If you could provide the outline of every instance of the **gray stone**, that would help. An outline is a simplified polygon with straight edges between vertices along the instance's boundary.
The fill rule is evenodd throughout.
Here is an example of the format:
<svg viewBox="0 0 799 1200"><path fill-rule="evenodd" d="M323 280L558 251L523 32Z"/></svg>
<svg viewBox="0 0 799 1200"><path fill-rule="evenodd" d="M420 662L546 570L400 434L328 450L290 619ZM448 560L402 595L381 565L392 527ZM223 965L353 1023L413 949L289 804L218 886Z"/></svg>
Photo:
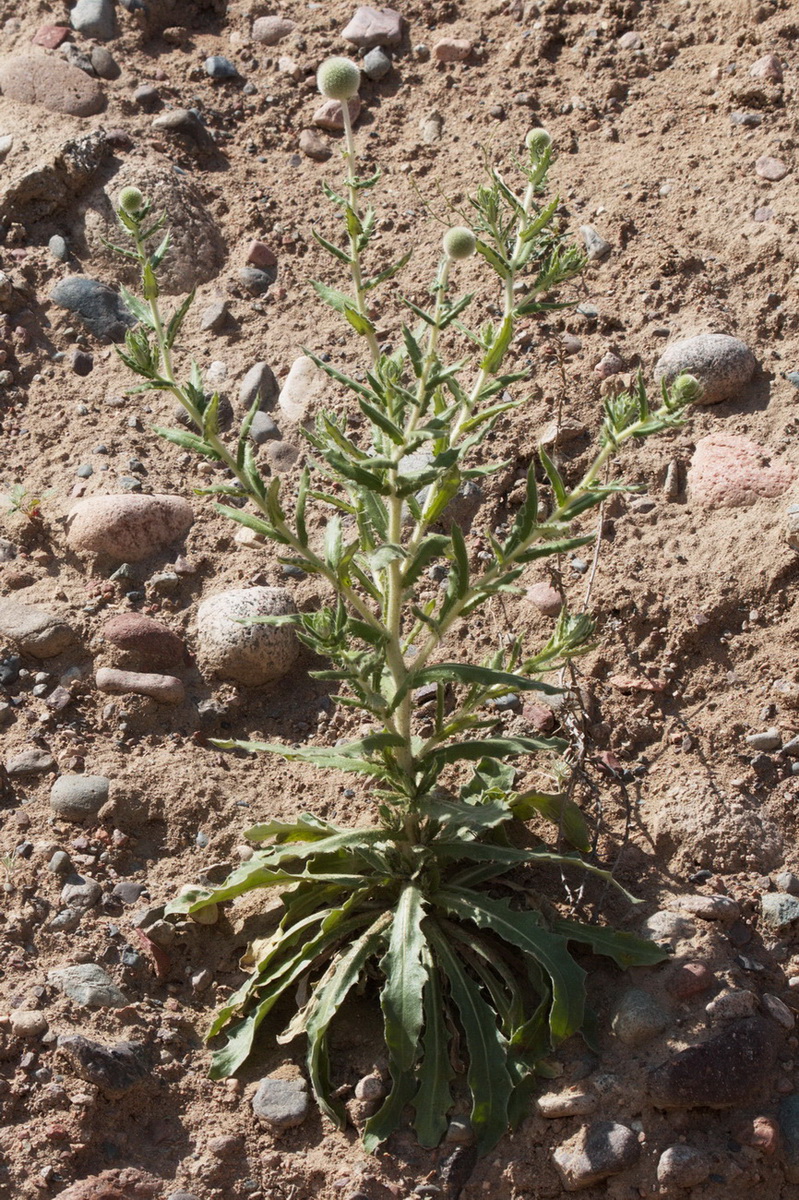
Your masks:
<svg viewBox="0 0 799 1200"><path fill-rule="evenodd" d="M223 299L214 302L204 309L200 319L200 329L204 332L218 332L225 327L229 320L228 301Z"/></svg>
<svg viewBox="0 0 799 1200"><path fill-rule="evenodd" d="M148 113L156 110L161 105L161 100L159 92L153 85L147 84L142 84L133 91L133 101L137 107Z"/></svg>
<svg viewBox="0 0 799 1200"><path fill-rule="evenodd" d="M583 239L589 261L600 261L607 257L611 252L612 248L611 244L602 237L593 226L588 225L580 226L580 233Z"/></svg>
<svg viewBox="0 0 799 1200"><path fill-rule="evenodd" d="M80 1006L91 1008L110 1007L123 1007L128 1003L127 999L108 974L96 964L77 964L48 972L47 978L49 982Z"/></svg>
<svg viewBox="0 0 799 1200"><path fill-rule="evenodd" d="M740 906L733 898L722 894L700 895L687 894L675 898L674 902L680 909L705 920L730 921L737 920L740 915Z"/></svg>
<svg viewBox="0 0 799 1200"><path fill-rule="evenodd" d="M120 1098L148 1077L150 1073L144 1047L138 1043L121 1042L111 1047L92 1041L81 1035L60 1036L57 1043L58 1048L66 1053L72 1061L73 1067L80 1078L99 1088L111 1099Z"/></svg>
<svg viewBox="0 0 799 1200"><path fill-rule="evenodd" d="M70 15L70 23L73 29L90 38L94 38L100 41L107 41L113 39L117 32L114 7L112 0L78 0Z"/></svg>
<svg viewBox="0 0 799 1200"><path fill-rule="evenodd" d="M161 114L152 121L152 128L171 134L186 137L200 149L209 149L215 144L212 136L203 124L197 113L192 110L180 108L175 108Z"/></svg>
<svg viewBox="0 0 799 1200"><path fill-rule="evenodd" d="M69 257L69 249L66 241L61 235L55 234L49 239L48 248L53 257L62 262L66 262Z"/></svg>
<svg viewBox="0 0 799 1200"><path fill-rule="evenodd" d="M238 273L239 282L250 294L263 295L275 281L277 274L276 268L265 270L254 267L247 266L240 269Z"/></svg>
<svg viewBox="0 0 799 1200"><path fill-rule="evenodd" d="M379 47L375 47L366 54L363 60L362 67L364 72L369 79L373 81L378 81L387 75L391 69L392 65L392 59Z"/></svg>
<svg viewBox="0 0 799 1200"><path fill-rule="evenodd" d="M276 15L270 15L257 18L253 23L252 30L252 36L253 40L263 45L272 46L276 45L291 34L296 27L295 22L287 18Z"/></svg>
<svg viewBox="0 0 799 1200"><path fill-rule="evenodd" d="M575 1116L587 1116L595 1112L598 1106L598 1098L592 1093L577 1089L577 1090L554 1093L544 1093L537 1098L536 1109L539 1115L548 1119L556 1119Z"/></svg>
<svg viewBox="0 0 799 1200"><path fill-rule="evenodd" d="M657 1168L657 1181L663 1187L693 1188L704 1182L710 1174L711 1164L707 1155L689 1145L677 1144L666 1149L659 1158Z"/></svg>
<svg viewBox="0 0 799 1200"><path fill-rule="evenodd" d="M21 777L48 772L56 767L55 759L48 751L31 748L21 751L6 762L6 772L11 777Z"/></svg>
<svg viewBox="0 0 799 1200"><path fill-rule="evenodd" d="M751 1103L768 1080L776 1057L778 1041L775 1028L761 1017L750 1017L735 1023L722 1033L701 1044L677 1052L650 1073L649 1088L651 1101L656 1107L666 1109L687 1109L697 1107L722 1108Z"/></svg>
<svg viewBox="0 0 799 1200"><path fill-rule="evenodd" d="M784 1098L779 1105L778 1116L779 1126L783 1144L783 1158L786 1177L790 1183L799 1184L799 1093L792 1093Z"/></svg>
<svg viewBox="0 0 799 1200"><path fill-rule="evenodd" d="M68 853L59 849L52 856L48 863L48 870L57 875L67 875L72 869L72 865L70 857Z"/></svg>
<svg viewBox="0 0 799 1200"><path fill-rule="evenodd" d="M115 343L124 340L126 330L136 324L135 318L126 307L118 294L105 284L85 276L72 276L59 281L51 292L51 300L58 306L74 314L97 338L107 338Z"/></svg>
<svg viewBox="0 0 799 1200"><path fill-rule="evenodd" d="M60 618L46 610L26 604L7 596L0 598L0 639L12 643L19 651L39 659L45 659L57 656L75 642L76 636L71 627Z"/></svg>
<svg viewBox="0 0 799 1200"><path fill-rule="evenodd" d="M642 932L644 936L654 941L675 941L689 939L695 935L695 927L693 923L681 915L665 910L660 910L647 919L644 923Z"/></svg>
<svg viewBox="0 0 799 1200"><path fill-rule="evenodd" d="M715 404L726 400L738 398L757 370L757 361L748 346L741 339L721 334L702 334L673 343L668 347L655 366L654 377L657 382L664 380L669 385L680 373L688 373L696 377L703 386L702 394L697 402L701 404Z"/></svg>
<svg viewBox="0 0 799 1200"><path fill-rule="evenodd" d="M61 891L61 901L70 908L86 910L94 906L99 900L102 894L102 887L96 880L75 874L67 879Z"/></svg>
<svg viewBox="0 0 799 1200"><path fill-rule="evenodd" d="M790 929L799 918L799 900L792 895L781 892L775 893L766 893L761 896L761 910L763 923L769 928L778 932L784 932Z"/></svg>
<svg viewBox="0 0 799 1200"><path fill-rule="evenodd" d="M284 588L255 587L220 592L204 601L199 607L197 619L198 656L205 671L240 683L255 686L281 678L292 668L298 653L298 644L293 629L265 624L243 625L238 622L249 617L290 614L296 611L292 597Z"/></svg>
<svg viewBox="0 0 799 1200"><path fill-rule="evenodd" d="M105 80L114 80L120 77L121 71L116 61L109 51L104 46L94 46L90 54L90 62L95 74Z"/></svg>
<svg viewBox="0 0 799 1200"><path fill-rule="evenodd" d="M299 141L299 149L308 157L317 162L327 161L330 157L332 152L328 142L313 130L303 129L300 134Z"/></svg>
<svg viewBox="0 0 799 1200"><path fill-rule="evenodd" d="M251 423L249 431L249 435L252 441L257 445L261 445L272 439L279 439L281 435L278 427L270 415L262 411L258 411L255 415Z"/></svg>
<svg viewBox="0 0 799 1200"><path fill-rule="evenodd" d="M82 916L85 910L79 909L67 908L58 912L51 922L49 922L48 929L55 932L73 932L80 924Z"/></svg>
<svg viewBox="0 0 799 1200"><path fill-rule="evenodd" d="M82 71L88 75L95 77L95 72L90 57L82 51L74 43L68 42L60 47L60 52L63 57L69 66Z"/></svg>
<svg viewBox="0 0 799 1200"><path fill-rule="evenodd" d="M313 416L327 384L327 377L308 356L302 356L293 362L279 395L278 404L285 417L292 422L301 423Z"/></svg>
<svg viewBox="0 0 799 1200"><path fill-rule="evenodd" d="M782 736L780 732L777 728L772 728L766 731L753 733L745 737L746 742L752 749L762 752L768 752L780 749L782 742Z"/></svg>
<svg viewBox="0 0 799 1200"><path fill-rule="evenodd" d="M361 5L356 11L353 17L341 34L344 39L361 49L369 50L377 46L398 46L402 39L403 18L400 13L390 8L377 9Z"/></svg>
<svg viewBox="0 0 799 1200"><path fill-rule="evenodd" d="M272 408L277 401L280 393L280 386L270 366L265 362L258 362L247 371L239 387L238 400L243 407L249 410L257 396L259 400L259 407L264 410Z"/></svg>
<svg viewBox="0 0 799 1200"><path fill-rule="evenodd" d="M212 78L217 79L228 79L238 77L238 72L234 64L228 59L223 56L217 55L213 55L206 59L204 65L205 72Z"/></svg>
<svg viewBox="0 0 799 1200"><path fill-rule="evenodd" d="M300 449L293 444L284 440L270 441L265 454L266 460L270 468L274 473L279 474L289 471L298 462L300 455Z"/></svg>
<svg viewBox="0 0 799 1200"><path fill-rule="evenodd" d="M713 998L705 1007L706 1014L712 1019L723 1020L738 1019L753 1015L758 1009L758 1000L756 994L746 989L726 989Z"/></svg>
<svg viewBox="0 0 799 1200"><path fill-rule="evenodd" d="M131 905L137 903L141 897L142 893L146 890L144 885L134 881L124 880L117 883L112 890L112 895L126 905Z"/></svg>
<svg viewBox="0 0 799 1200"><path fill-rule="evenodd" d="M554 1151L553 1160L562 1180L566 1191L582 1190L623 1171L636 1164L640 1155L640 1146L635 1133L626 1126L610 1121L598 1121L585 1127Z"/></svg>
<svg viewBox="0 0 799 1200"><path fill-rule="evenodd" d="M66 820L78 822L94 818L108 799L110 781L107 777L80 775L63 775L55 781L50 794L50 804L55 814Z"/></svg>
<svg viewBox="0 0 799 1200"><path fill-rule="evenodd" d="M622 995L612 1022L613 1033L625 1044L631 1046L641 1045L655 1037L665 1029L668 1023L668 1014L653 996L639 988L630 988Z"/></svg>
<svg viewBox="0 0 799 1200"><path fill-rule="evenodd" d="M788 893L794 896L799 896L799 877L792 872L787 871L780 873L774 877L774 884L779 892Z"/></svg>
<svg viewBox="0 0 799 1200"><path fill-rule="evenodd" d="M264 1125L273 1130L282 1130L300 1125L308 1114L309 1102L306 1081L300 1078L290 1080L265 1077L260 1082L252 1101L253 1112L258 1120Z"/></svg>

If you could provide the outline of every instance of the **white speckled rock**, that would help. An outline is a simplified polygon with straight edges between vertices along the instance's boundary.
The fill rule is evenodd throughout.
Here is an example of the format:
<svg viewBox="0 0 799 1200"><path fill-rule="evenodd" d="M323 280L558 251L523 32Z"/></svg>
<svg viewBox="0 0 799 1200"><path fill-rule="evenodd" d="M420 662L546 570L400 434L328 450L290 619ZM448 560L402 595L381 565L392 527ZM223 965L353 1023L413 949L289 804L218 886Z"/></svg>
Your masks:
<svg viewBox="0 0 799 1200"><path fill-rule="evenodd" d="M302 356L294 361L279 395L278 402L279 408L290 421L301 423L314 415L315 407L325 387L327 378L309 357Z"/></svg>
<svg viewBox="0 0 799 1200"><path fill-rule="evenodd" d="M243 619L259 616L285 615L296 611L292 596L284 588L254 587L220 592L200 604L197 617L198 657L205 672L252 686L256 686L278 679L287 673L294 663L298 653L298 645L293 629L283 626L238 624Z"/></svg>
<svg viewBox="0 0 799 1200"><path fill-rule="evenodd" d="M708 405L736 398L753 377L757 368L757 360L746 344L738 338L721 334L702 334L678 341L667 347L655 366L654 377L657 382L664 378L669 385L680 373L688 373L696 377L703 385L703 391L697 403Z"/></svg>
<svg viewBox="0 0 799 1200"><path fill-rule="evenodd" d="M190 505L180 497L160 494L148 495L121 494L90 497L80 501L68 513L68 544L75 552L109 556L118 562L136 562L162 551L182 539L191 527L194 517Z"/></svg>

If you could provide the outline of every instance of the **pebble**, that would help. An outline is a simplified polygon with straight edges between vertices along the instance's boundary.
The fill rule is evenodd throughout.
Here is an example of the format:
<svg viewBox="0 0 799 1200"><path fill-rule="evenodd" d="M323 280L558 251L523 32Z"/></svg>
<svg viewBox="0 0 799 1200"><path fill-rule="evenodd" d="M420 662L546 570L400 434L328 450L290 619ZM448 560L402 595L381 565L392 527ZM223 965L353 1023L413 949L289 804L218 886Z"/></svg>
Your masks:
<svg viewBox="0 0 799 1200"><path fill-rule="evenodd" d="M110 781L107 777L87 775L62 775L54 783L50 793L50 807L56 815L67 821L81 822L96 817L99 811L108 800Z"/></svg>
<svg viewBox="0 0 799 1200"><path fill-rule="evenodd" d="M594 367L594 372L602 379L610 378L620 373L625 367L623 360L616 354L611 351L607 351L600 360Z"/></svg>
<svg viewBox="0 0 799 1200"><path fill-rule="evenodd" d="M223 56L218 55L214 55L207 58L204 63L204 68L206 72L211 78L218 79L228 79L238 77L238 72L236 66L228 59Z"/></svg>
<svg viewBox="0 0 799 1200"><path fill-rule="evenodd" d="M238 397L239 404L249 411L257 396L259 399L259 408L264 409L273 407L278 398L280 390L277 380L270 366L264 361L255 364L249 369L242 380L239 388Z"/></svg>
<svg viewBox="0 0 799 1200"><path fill-rule="evenodd" d="M750 506L760 498L774 498L785 493L794 481L795 473L792 467L766 447L758 445L745 437L718 431L698 440L687 474L687 485L690 498L699 506L707 508L733 508Z"/></svg>
<svg viewBox="0 0 799 1200"><path fill-rule="evenodd" d="M771 182L776 182L782 180L789 172L790 168L782 160L769 156L761 156L756 160L755 169L758 177Z"/></svg>
<svg viewBox="0 0 799 1200"><path fill-rule="evenodd" d="M252 38L255 42L269 46L276 45L290 35L296 27L295 22L287 18L276 15L258 17L253 23L251 33Z"/></svg>
<svg viewBox="0 0 799 1200"><path fill-rule="evenodd" d="M332 152L328 142L313 130L303 128L299 137L299 148L306 157L318 162L323 162L329 159Z"/></svg>
<svg viewBox="0 0 799 1200"><path fill-rule="evenodd" d="M612 248L611 244L604 239L592 225L584 225L580 227L580 233L583 239L589 261L600 261L607 257L611 252Z"/></svg>
<svg viewBox="0 0 799 1200"><path fill-rule="evenodd" d="M312 118L313 124L322 129L333 132L342 131L344 127L341 103L337 100L327 99L315 111ZM348 105L351 122L353 126L357 120L361 110L361 100L357 95L348 100Z"/></svg>
<svg viewBox="0 0 799 1200"><path fill-rule="evenodd" d="M675 964L667 980L666 986L669 993L678 999L684 1000L708 990L716 982L715 975L705 963L689 961Z"/></svg>
<svg viewBox="0 0 799 1200"><path fill-rule="evenodd" d="M384 1098L387 1094L386 1084L379 1072L375 1070L359 1079L355 1086L354 1091L355 1099L363 1101L376 1101Z"/></svg>
<svg viewBox="0 0 799 1200"><path fill-rule="evenodd" d="M442 38L433 47L433 56L436 61L447 64L462 62L469 58L474 47L470 40L461 38Z"/></svg>
<svg viewBox="0 0 799 1200"><path fill-rule="evenodd" d="M183 108L173 108L153 118L152 128L185 137L195 144L199 149L207 149L213 147L214 139L204 125L197 113L192 110Z"/></svg>
<svg viewBox="0 0 799 1200"><path fill-rule="evenodd" d="M651 1100L656 1107L666 1109L704 1107L718 1108L751 1103L752 1098L769 1078L776 1056L777 1041L772 1027L761 1017L750 1017L730 1025L726 1030L703 1043L677 1052L649 1073L649 1089Z"/></svg>
<svg viewBox="0 0 799 1200"><path fill-rule="evenodd" d="M774 885L778 892L788 893L795 896L799 896L799 876L789 871L780 873L773 878Z"/></svg>
<svg viewBox="0 0 799 1200"><path fill-rule="evenodd" d="M32 44L42 46L48 49L56 49L69 39L71 35L70 29L64 25L42 24L31 39Z"/></svg>
<svg viewBox="0 0 799 1200"><path fill-rule="evenodd" d="M112 0L78 0L70 14L70 23L73 29L81 33L86 37L102 41L112 40L117 33L114 6Z"/></svg>
<svg viewBox="0 0 799 1200"><path fill-rule="evenodd" d="M749 73L752 77L762 79L770 82L779 83L783 82L783 69L779 58L776 54L768 53L759 58L751 67Z"/></svg>
<svg viewBox="0 0 799 1200"><path fill-rule="evenodd" d="M12 1034L19 1038L40 1038L48 1029L48 1021L44 1013L36 1010L20 1009L10 1012L10 1025Z"/></svg>
<svg viewBox="0 0 799 1200"><path fill-rule="evenodd" d="M69 876L61 889L61 900L69 909L87 910L95 906L102 895L102 887L96 880L76 874Z"/></svg>
<svg viewBox="0 0 799 1200"><path fill-rule="evenodd" d="M89 55L83 52L74 44L70 42L64 44L60 50L63 57L69 65L82 71L93 77L95 73Z"/></svg>
<svg viewBox="0 0 799 1200"><path fill-rule="evenodd" d="M392 60L381 47L375 47L366 54L363 60L363 71L370 80L374 81L378 81L383 78L390 72L392 65Z"/></svg>
<svg viewBox="0 0 799 1200"><path fill-rule="evenodd" d="M137 562L166 549L183 538L193 523L194 516L190 505L180 497L160 494L147 495L115 495L93 496L80 501L71 509L67 519L68 528L67 541L72 551L108 556L119 562Z"/></svg>
<svg viewBox="0 0 799 1200"><path fill-rule="evenodd" d="M95 683L98 690L108 694L134 694L145 695L165 704L181 704L185 696L184 684L177 678L169 675L155 674L105 668L99 668L95 676Z"/></svg>
<svg viewBox="0 0 799 1200"><path fill-rule="evenodd" d="M153 1176L136 1168L126 1167L119 1169L108 1170L96 1175L86 1176L58 1193L58 1200L135 1200L159 1200L164 1194L164 1180ZM183 1193L175 1193L168 1200L176 1200L176 1196L187 1196ZM196 1200L193 1196L186 1200Z"/></svg>
<svg viewBox="0 0 799 1200"><path fill-rule="evenodd" d="M261 1124L274 1131L284 1130L300 1125L308 1115L309 1103L306 1081L302 1079L282 1079L265 1077L260 1082L252 1101L253 1112Z"/></svg>
<svg viewBox="0 0 799 1200"><path fill-rule="evenodd" d="M69 250L65 238L58 234L54 234L49 240L48 244L48 248L53 257L59 261L66 262L69 257Z"/></svg>
<svg viewBox="0 0 799 1200"><path fill-rule="evenodd" d="M247 262L252 265L262 270L271 270L277 267L277 258L273 250L265 243L256 239L254 239L249 242L247 249Z"/></svg>
<svg viewBox="0 0 799 1200"><path fill-rule="evenodd" d="M278 475L287 472L298 462L300 455L300 450L291 443L281 440L269 442L265 455L266 460L271 470Z"/></svg>
<svg viewBox="0 0 799 1200"><path fill-rule="evenodd" d="M128 1002L126 997L106 971L96 964L87 963L73 965L50 971L47 976L48 981L75 1003L81 1006L90 1008L111 1007L115 1008L125 1006Z"/></svg>
<svg viewBox="0 0 799 1200"><path fill-rule="evenodd" d="M67 875L72 869L72 864L69 855L64 851L59 850L54 853L48 863L48 869L51 873L59 875Z"/></svg>
<svg viewBox="0 0 799 1200"><path fill-rule="evenodd" d="M266 412L258 411L255 415L250 425L249 435L254 444L261 445L273 438L280 438L280 432L278 427L270 415Z"/></svg>
<svg viewBox="0 0 799 1200"><path fill-rule="evenodd" d="M779 1122L772 1117L760 1114L751 1118L747 1117L733 1128L734 1135L742 1144L756 1148L766 1154L772 1154L779 1148L780 1136Z"/></svg>
<svg viewBox="0 0 799 1200"><path fill-rule="evenodd" d="M274 271L267 271L252 267L244 267L239 270L238 275L239 282L248 292L254 295L263 295L275 281L276 275Z"/></svg>
<svg viewBox="0 0 799 1200"><path fill-rule="evenodd" d="M26 604L12 597L0 597L0 639L14 645L20 652L38 659L46 659L59 655L76 642L76 635L72 628L59 617L47 610Z"/></svg>
<svg viewBox="0 0 799 1200"><path fill-rule="evenodd" d="M668 1023L668 1015L662 1006L653 996L639 988L630 988L622 995L612 1021L612 1029L621 1042L632 1047L644 1044L663 1031Z"/></svg>
<svg viewBox="0 0 799 1200"><path fill-rule="evenodd" d="M799 1093L794 1092L783 1099L780 1103L778 1111L779 1128L783 1144L783 1160L785 1172L789 1183L799 1184Z"/></svg>
<svg viewBox="0 0 799 1200"><path fill-rule="evenodd" d="M667 1148L660 1156L657 1166L657 1181L663 1188L693 1188L704 1182L710 1174L711 1164L707 1155L691 1146L679 1144Z"/></svg>
<svg viewBox="0 0 799 1200"><path fill-rule="evenodd" d="M229 321L229 304L227 300L222 299L214 302L204 309L200 318L200 331L218 333Z"/></svg>
<svg viewBox="0 0 799 1200"><path fill-rule="evenodd" d="M542 581L528 587L525 593L525 598L544 615L551 618L556 618L561 612L563 601L561 594L549 583Z"/></svg>
<svg viewBox="0 0 799 1200"><path fill-rule="evenodd" d="M692 938L696 932L694 924L682 916L666 910L660 910L647 919L643 925L643 935L655 941L673 941L684 940Z"/></svg>
<svg viewBox="0 0 799 1200"><path fill-rule="evenodd" d="M773 994L769 993L764 993L761 999L764 1008L768 1014L779 1024L787 1030L793 1030L795 1023L795 1017L792 1011L780 998Z"/></svg>
<svg viewBox="0 0 799 1200"><path fill-rule="evenodd" d="M725 989L706 1005L705 1012L711 1018L722 1020L738 1019L752 1015L758 1010L758 999L754 992L744 989Z"/></svg>
<svg viewBox="0 0 799 1200"><path fill-rule="evenodd" d="M641 34L636 31L627 31L618 38L618 44L621 49L628 50L638 50L643 48L644 42Z"/></svg>
<svg viewBox="0 0 799 1200"><path fill-rule="evenodd" d="M128 880L124 880L117 883L112 890L112 895L121 901L124 905L129 906L138 902L146 889L143 884Z"/></svg>
<svg viewBox="0 0 799 1200"><path fill-rule="evenodd" d="M775 751L780 749L782 744L782 736L779 729L773 727L766 731L753 733L746 736L745 740L748 746L755 750L765 752Z"/></svg>
<svg viewBox="0 0 799 1200"><path fill-rule="evenodd" d="M49 772L57 766L55 760L49 751L32 748L21 751L6 761L5 767L8 777L17 778Z"/></svg>
<svg viewBox="0 0 799 1200"><path fill-rule="evenodd" d="M424 143L430 145L434 144L441 140L444 124L443 116L439 112L434 112L422 118L419 124L421 136Z"/></svg>
<svg viewBox="0 0 799 1200"><path fill-rule="evenodd" d="M287 626L243 625L237 622L242 618L264 615L280 615L296 612L291 593L282 588L255 587L221 592L203 601L198 610L197 622L198 656L205 672L251 686L256 686L281 678L291 669L297 659L298 645L294 630Z"/></svg>
<svg viewBox="0 0 799 1200"><path fill-rule="evenodd" d="M63 308L77 316L96 337L116 342L123 342L126 330L135 324L135 318L125 306L119 295L105 284L85 276L71 276L59 281L52 290L50 298L58 307Z"/></svg>
<svg viewBox="0 0 799 1200"><path fill-rule="evenodd" d="M78 1034L58 1037L57 1046L71 1059L73 1068L81 1079L97 1087L110 1099L118 1099L149 1077L150 1073L143 1046L137 1043L121 1042L109 1047Z"/></svg>
<svg viewBox="0 0 799 1200"><path fill-rule="evenodd" d="M368 50L378 46L394 47L401 43L403 28L403 19L400 13L390 8L377 9L366 6L357 7L353 17L342 31L341 36L359 49Z"/></svg>
<svg viewBox="0 0 799 1200"><path fill-rule="evenodd" d="M580 1090L555 1093L546 1093L538 1097L536 1101L536 1109L539 1115L548 1119L554 1119L577 1116L584 1117L592 1114L597 1110L598 1100L594 1094Z"/></svg>
<svg viewBox="0 0 799 1200"><path fill-rule="evenodd" d="M121 69L112 55L105 46L96 46L91 48L90 62L95 74L100 78L111 81L117 79L121 74Z"/></svg>
<svg viewBox="0 0 799 1200"><path fill-rule="evenodd" d="M703 384L703 391L697 403L707 405L738 398L741 392L752 379L757 369L757 360L747 345L739 339L728 335L707 333L680 340L667 347L655 366L654 377L657 382L664 380L669 385L680 373L691 373Z"/></svg>
<svg viewBox="0 0 799 1200"><path fill-rule="evenodd" d="M89 352L82 350L75 350L70 354L69 359L70 365L74 373L80 377L85 377L89 375L93 369L94 363L93 355Z"/></svg>
<svg viewBox="0 0 799 1200"><path fill-rule="evenodd" d="M626 1126L612 1121L598 1121L582 1129L553 1152L553 1161L567 1191L574 1191L589 1187L625 1170L636 1164L640 1156L640 1147L636 1134Z"/></svg>
<svg viewBox="0 0 799 1200"><path fill-rule="evenodd" d="M301 356L293 362L278 398L278 406L288 420L298 424L302 423L314 415L316 407L326 387L327 377L308 356Z"/></svg>
<svg viewBox="0 0 799 1200"><path fill-rule="evenodd" d="M734 921L740 916L740 905L729 896L714 894L712 895L684 895L675 898L674 903L682 910L705 920Z"/></svg>
<svg viewBox="0 0 799 1200"><path fill-rule="evenodd" d="M761 913L763 923L769 928L778 932L783 932L789 930L799 918L799 899L786 893L779 892L775 893L766 893L761 896Z"/></svg>
<svg viewBox="0 0 799 1200"><path fill-rule="evenodd" d="M106 620L100 630L101 636L135 662L136 667L160 670L177 666L184 662L186 655L185 645L181 639L162 623L144 615L136 613L119 613Z"/></svg>

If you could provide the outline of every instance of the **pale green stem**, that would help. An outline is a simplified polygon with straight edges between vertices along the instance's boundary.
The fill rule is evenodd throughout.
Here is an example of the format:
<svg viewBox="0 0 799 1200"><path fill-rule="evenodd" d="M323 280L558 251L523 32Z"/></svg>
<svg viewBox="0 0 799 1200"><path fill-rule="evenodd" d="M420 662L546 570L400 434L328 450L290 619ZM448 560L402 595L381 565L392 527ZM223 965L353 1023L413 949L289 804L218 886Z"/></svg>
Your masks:
<svg viewBox="0 0 799 1200"><path fill-rule="evenodd" d="M351 119L347 100L342 100L341 107L345 137L347 169L347 181L349 204L354 213L358 216L358 190L356 186L356 177L357 159ZM357 311L365 320L370 321L366 305L357 239L357 235L350 234L351 262L351 271L355 292ZM373 365L379 363L380 351L371 323L366 335Z"/></svg>

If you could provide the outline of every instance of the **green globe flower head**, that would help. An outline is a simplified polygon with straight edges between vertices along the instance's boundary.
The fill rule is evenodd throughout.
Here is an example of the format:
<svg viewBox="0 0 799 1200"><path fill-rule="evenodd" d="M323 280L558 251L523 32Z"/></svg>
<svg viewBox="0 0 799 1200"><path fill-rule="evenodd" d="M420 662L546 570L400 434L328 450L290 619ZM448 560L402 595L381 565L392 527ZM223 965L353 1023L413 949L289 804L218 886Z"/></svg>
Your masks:
<svg viewBox="0 0 799 1200"><path fill-rule="evenodd" d="M448 257L453 260L465 260L474 254L476 247L476 238L473 232L468 227L456 226L448 230L443 237L443 248Z"/></svg>
<svg viewBox="0 0 799 1200"><path fill-rule="evenodd" d="M543 128L536 128L528 131L525 140L525 144L530 151L540 157L552 144L552 139L550 134Z"/></svg>
<svg viewBox="0 0 799 1200"><path fill-rule="evenodd" d="M345 57L331 57L322 63L317 72L317 83L320 93L325 97L343 102L350 99L357 93L360 82L360 71L355 63Z"/></svg>
<svg viewBox="0 0 799 1200"><path fill-rule="evenodd" d="M701 383L694 375L683 373L676 378L671 386L671 394L673 398L683 405L695 403L701 395L703 388Z"/></svg>
<svg viewBox="0 0 799 1200"><path fill-rule="evenodd" d="M132 214L138 212L144 207L145 201L144 197L139 188L133 186L129 186L122 189L119 195L118 200L120 208L127 212Z"/></svg>

